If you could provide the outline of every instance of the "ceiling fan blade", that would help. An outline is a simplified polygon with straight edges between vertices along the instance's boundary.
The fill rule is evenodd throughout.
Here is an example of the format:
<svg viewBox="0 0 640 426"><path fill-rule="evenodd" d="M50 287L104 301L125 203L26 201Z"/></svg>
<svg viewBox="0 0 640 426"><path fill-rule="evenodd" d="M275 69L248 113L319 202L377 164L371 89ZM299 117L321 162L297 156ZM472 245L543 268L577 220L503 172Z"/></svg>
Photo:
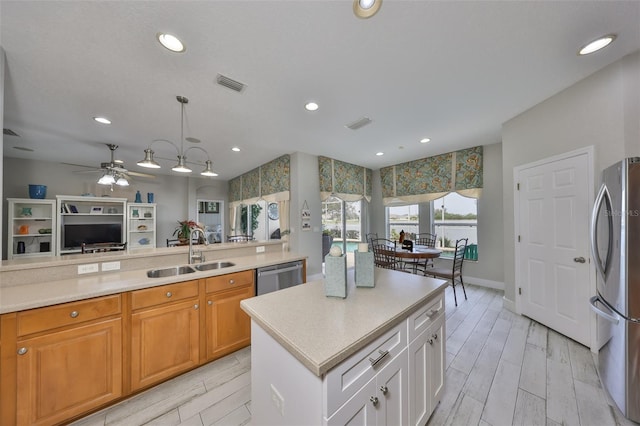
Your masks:
<svg viewBox="0 0 640 426"><path fill-rule="evenodd" d="M156 178L156 176L154 175L132 171L131 172L130 170L126 172L128 175L141 177L150 178Z"/></svg>
<svg viewBox="0 0 640 426"><path fill-rule="evenodd" d="M77 167L82 167L87 168L98 169L94 166L90 166L78 164L63 162L60 163L62 164Z"/></svg>
<svg viewBox="0 0 640 426"><path fill-rule="evenodd" d="M104 170L95 168L91 170L75 170L71 172L77 174L90 173L97 173L101 172L104 173Z"/></svg>

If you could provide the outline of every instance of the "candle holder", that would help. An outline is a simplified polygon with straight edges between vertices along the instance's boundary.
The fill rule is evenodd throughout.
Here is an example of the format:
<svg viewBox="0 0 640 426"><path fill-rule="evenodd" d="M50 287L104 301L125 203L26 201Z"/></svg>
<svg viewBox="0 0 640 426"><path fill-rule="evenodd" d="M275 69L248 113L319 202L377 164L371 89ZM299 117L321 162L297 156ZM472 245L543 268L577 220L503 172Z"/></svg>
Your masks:
<svg viewBox="0 0 640 426"><path fill-rule="evenodd" d="M325 286L325 295L328 297L332 297L347 298L347 278L346 255L343 254L339 256L326 255L325 260L325 278L324 282Z"/></svg>
<svg viewBox="0 0 640 426"><path fill-rule="evenodd" d="M356 287L368 287L370 288L375 287L374 276L374 259L373 252L356 250L354 253L355 259L355 267L354 274Z"/></svg>

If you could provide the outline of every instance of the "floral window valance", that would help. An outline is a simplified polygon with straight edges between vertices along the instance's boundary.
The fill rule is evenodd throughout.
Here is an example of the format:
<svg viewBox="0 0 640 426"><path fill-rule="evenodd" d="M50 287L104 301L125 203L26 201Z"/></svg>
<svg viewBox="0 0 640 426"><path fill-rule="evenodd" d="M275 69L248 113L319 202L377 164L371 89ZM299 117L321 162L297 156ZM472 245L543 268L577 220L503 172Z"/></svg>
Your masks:
<svg viewBox="0 0 640 426"><path fill-rule="evenodd" d="M383 202L386 205L401 203L410 203L427 202L441 197L451 192L456 192L464 196L475 198L480 198L483 181L483 150L481 146L421 159L383 168L380 170Z"/></svg>
<svg viewBox="0 0 640 426"><path fill-rule="evenodd" d="M370 202L371 197L372 187L371 181L372 177L372 170L360 166L321 156L318 157L321 200L323 201L333 196L345 201L356 201L363 198Z"/></svg>
<svg viewBox="0 0 640 426"><path fill-rule="evenodd" d="M290 194L290 155L284 155L260 166L244 174L230 180L228 185L228 197L231 205L248 204L252 204L262 199L268 202L273 202L289 200Z"/></svg>

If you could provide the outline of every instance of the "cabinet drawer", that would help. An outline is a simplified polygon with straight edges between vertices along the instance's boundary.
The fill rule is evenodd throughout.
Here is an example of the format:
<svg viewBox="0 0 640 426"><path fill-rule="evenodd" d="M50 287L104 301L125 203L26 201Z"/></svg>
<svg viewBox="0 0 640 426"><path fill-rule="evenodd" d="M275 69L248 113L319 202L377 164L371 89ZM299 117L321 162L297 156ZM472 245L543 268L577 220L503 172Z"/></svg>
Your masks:
<svg viewBox="0 0 640 426"><path fill-rule="evenodd" d="M206 292L209 293L230 289L252 285L254 281L254 271L251 270L211 277L206 279Z"/></svg>
<svg viewBox="0 0 640 426"><path fill-rule="evenodd" d="M80 324L85 322L119 314L121 313L121 295L112 295L103 297L58 305L21 312L17 313L17 330L18 336L22 336L34 333L53 329L64 326L75 324Z"/></svg>
<svg viewBox="0 0 640 426"><path fill-rule="evenodd" d="M323 384L326 397L324 411L325 417L329 417L382 369L390 361L403 351L407 346L406 322L404 321L328 372ZM387 355L382 354L388 351Z"/></svg>
<svg viewBox="0 0 640 426"><path fill-rule="evenodd" d="M444 292L440 292L436 297L436 298L428 302L413 313L408 320L408 341L411 342L432 324L440 315L444 313Z"/></svg>
<svg viewBox="0 0 640 426"><path fill-rule="evenodd" d="M161 286L140 290L133 291L131 301L133 310L139 309L172 302L179 301L184 299L193 298L198 296L198 281L194 280L185 282Z"/></svg>

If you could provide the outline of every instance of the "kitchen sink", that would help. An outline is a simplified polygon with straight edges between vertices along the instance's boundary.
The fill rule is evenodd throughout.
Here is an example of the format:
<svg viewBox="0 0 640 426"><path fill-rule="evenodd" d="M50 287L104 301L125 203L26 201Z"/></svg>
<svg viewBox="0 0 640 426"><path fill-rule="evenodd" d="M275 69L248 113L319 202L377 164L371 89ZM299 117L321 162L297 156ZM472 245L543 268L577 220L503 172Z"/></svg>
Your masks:
<svg viewBox="0 0 640 426"><path fill-rule="evenodd" d="M205 271L214 269L218 269L230 267L235 265L235 263L231 262L210 262L212 263L207 263L195 265L194 266L197 270L201 271Z"/></svg>
<svg viewBox="0 0 640 426"><path fill-rule="evenodd" d="M159 278L187 274L196 272L192 267L188 266L179 266L175 267L149 270L146 275L150 278Z"/></svg>

